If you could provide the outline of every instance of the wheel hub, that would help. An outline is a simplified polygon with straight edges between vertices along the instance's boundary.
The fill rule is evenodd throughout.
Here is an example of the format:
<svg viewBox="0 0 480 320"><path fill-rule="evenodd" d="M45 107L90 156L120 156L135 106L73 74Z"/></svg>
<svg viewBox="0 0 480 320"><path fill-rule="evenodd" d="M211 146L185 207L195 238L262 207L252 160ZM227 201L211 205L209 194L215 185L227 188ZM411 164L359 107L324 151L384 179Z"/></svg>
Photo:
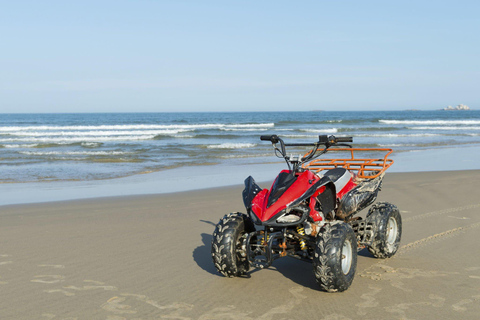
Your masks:
<svg viewBox="0 0 480 320"><path fill-rule="evenodd" d="M388 246L393 246L395 242L398 230L398 228L397 221L392 217L390 217L387 223L386 234L386 241Z"/></svg>
<svg viewBox="0 0 480 320"><path fill-rule="evenodd" d="M353 256L352 250L352 246L350 242L351 241L346 240L343 245L342 250L342 257L341 261L342 271L346 276L350 270L352 262L352 254Z"/></svg>

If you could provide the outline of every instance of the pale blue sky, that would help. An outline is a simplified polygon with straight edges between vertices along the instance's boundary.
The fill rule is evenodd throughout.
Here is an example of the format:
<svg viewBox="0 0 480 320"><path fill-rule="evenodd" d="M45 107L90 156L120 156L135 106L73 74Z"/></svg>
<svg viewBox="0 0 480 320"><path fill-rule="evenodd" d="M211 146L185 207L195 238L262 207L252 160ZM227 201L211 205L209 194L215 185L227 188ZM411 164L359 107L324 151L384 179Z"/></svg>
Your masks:
<svg viewBox="0 0 480 320"><path fill-rule="evenodd" d="M19 1L2 1L0 13L0 112L128 112L197 111L360 110L436 109L461 103L480 109L479 87L480 67L480 1L207 1L146 1L100 1Z"/></svg>

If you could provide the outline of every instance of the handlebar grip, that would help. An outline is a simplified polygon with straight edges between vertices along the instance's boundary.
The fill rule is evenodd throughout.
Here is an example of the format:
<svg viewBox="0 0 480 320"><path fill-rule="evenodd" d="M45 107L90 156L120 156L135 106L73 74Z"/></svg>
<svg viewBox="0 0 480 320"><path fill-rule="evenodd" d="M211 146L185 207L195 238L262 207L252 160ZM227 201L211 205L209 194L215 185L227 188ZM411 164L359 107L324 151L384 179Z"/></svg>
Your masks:
<svg viewBox="0 0 480 320"><path fill-rule="evenodd" d="M353 142L353 137L336 137L336 141L339 142Z"/></svg>
<svg viewBox="0 0 480 320"><path fill-rule="evenodd" d="M278 143L279 139L277 135L262 135L261 137L260 135L260 140L265 141L269 141L273 143Z"/></svg>

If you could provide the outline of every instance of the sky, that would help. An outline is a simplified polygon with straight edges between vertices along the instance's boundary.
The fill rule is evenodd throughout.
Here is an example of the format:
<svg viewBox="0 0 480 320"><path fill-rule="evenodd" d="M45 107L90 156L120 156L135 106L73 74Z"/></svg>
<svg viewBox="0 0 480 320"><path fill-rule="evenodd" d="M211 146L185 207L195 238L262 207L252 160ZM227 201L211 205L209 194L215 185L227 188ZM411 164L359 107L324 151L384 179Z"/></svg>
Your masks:
<svg viewBox="0 0 480 320"><path fill-rule="evenodd" d="M480 108L480 1L320 1L294 1L274 0L236 1L140 0L24 1L1 1L0 20L0 112L145 112L242 111L377 110L437 109L462 103L476 109Z"/></svg>

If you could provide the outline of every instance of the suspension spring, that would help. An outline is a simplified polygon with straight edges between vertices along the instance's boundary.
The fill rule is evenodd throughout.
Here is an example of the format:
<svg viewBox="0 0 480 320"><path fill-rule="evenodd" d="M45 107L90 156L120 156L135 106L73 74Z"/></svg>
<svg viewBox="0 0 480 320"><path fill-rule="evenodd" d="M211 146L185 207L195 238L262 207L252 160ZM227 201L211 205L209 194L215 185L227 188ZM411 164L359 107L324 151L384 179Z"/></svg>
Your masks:
<svg viewBox="0 0 480 320"><path fill-rule="evenodd" d="M263 236L264 236L262 241L262 245L264 246L268 246L268 243L270 239L270 234L268 234L268 233L265 229Z"/></svg>
<svg viewBox="0 0 480 320"><path fill-rule="evenodd" d="M305 232L304 227L299 225L296 229L298 234L302 235L303 237L305 234ZM306 243L301 237L299 242L300 244L300 248L302 251L306 250Z"/></svg>

